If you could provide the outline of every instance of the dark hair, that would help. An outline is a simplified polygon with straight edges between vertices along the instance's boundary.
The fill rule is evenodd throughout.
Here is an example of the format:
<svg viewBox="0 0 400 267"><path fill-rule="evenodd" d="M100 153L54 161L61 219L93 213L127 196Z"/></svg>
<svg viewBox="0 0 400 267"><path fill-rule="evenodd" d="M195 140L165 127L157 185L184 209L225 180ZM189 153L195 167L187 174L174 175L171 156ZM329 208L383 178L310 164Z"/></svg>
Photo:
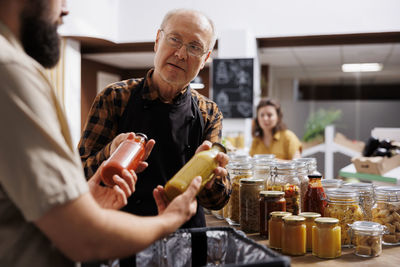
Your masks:
<svg viewBox="0 0 400 267"><path fill-rule="evenodd" d="M263 131L259 124L258 119L258 113L259 109L264 107L267 106L273 106L275 109L277 113L278 119L276 126L272 129L272 135L279 131L285 130L287 129L286 125L282 122L283 114L281 110L281 107L278 101L268 98L266 99L262 99L257 106L256 112L256 116L253 120L252 125L252 136L254 137L258 136L259 137L263 137Z"/></svg>

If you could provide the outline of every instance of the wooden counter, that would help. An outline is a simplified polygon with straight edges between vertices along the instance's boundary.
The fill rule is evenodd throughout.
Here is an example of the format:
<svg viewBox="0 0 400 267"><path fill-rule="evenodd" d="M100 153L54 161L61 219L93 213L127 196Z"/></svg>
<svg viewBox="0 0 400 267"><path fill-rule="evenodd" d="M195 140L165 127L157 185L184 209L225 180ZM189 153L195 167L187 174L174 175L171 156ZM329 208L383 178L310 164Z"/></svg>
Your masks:
<svg viewBox="0 0 400 267"><path fill-rule="evenodd" d="M342 256L336 259L324 260L311 255L311 253L307 253L305 256L301 256L291 257L291 266L300 267L309 267L311 263L312 266L331 267L338 267L336 266L345 267L364 267L368 266L381 267L381 266L386 267L400 267L400 246L383 246L383 250L381 255L377 257L369 258L365 258L357 256L353 254L353 249L349 248L342 248ZM206 215L206 222L208 227L221 226L228 226L230 225L224 221L226 220L220 220L216 218L212 215ZM258 235L260 234L249 234L248 237L252 239L261 244L268 246L268 241ZM239 229L241 228L233 227Z"/></svg>

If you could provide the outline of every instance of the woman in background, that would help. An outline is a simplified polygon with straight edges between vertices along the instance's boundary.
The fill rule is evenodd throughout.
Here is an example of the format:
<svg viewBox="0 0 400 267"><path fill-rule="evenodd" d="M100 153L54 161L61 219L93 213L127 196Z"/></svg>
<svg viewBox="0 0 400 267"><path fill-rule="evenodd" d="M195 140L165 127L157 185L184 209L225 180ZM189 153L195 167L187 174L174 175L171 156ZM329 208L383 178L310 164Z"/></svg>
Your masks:
<svg viewBox="0 0 400 267"><path fill-rule="evenodd" d="M249 153L252 156L256 154L274 154L278 159L290 160L301 157L301 149L302 151L301 143L297 137L292 131L288 130L282 119L283 116L280 105L277 101L270 99L266 99L260 101L257 107L257 117L253 120L252 131L253 141Z"/></svg>

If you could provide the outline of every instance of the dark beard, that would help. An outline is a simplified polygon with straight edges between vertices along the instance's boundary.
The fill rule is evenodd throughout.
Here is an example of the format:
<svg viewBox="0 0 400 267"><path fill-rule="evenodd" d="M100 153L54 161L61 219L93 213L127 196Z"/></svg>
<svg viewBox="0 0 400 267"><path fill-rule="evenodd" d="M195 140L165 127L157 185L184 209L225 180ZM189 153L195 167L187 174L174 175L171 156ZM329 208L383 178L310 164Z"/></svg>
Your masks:
<svg viewBox="0 0 400 267"><path fill-rule="evenodd" d="M22 45L26 53L40 63L43 67L48 68L54 67L57 63L59 59L60 55L60 38L57 32L58 25L56 24L53 25L40 18L39 15L32 15L22 14L21 19L21 31L20 33Z"/></svg>

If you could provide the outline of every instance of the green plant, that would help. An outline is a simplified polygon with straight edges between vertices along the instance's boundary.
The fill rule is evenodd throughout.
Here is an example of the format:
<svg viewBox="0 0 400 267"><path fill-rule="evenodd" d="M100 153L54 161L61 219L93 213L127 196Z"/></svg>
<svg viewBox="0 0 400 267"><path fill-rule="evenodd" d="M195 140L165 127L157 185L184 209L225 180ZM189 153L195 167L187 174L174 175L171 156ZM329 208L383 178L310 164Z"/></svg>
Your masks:
<svg viewBox="0 0 400 267"><path fill-rule="evenodd" d="M306 122L305 129L305 133L303 137L303 141L308 142L313 140L319 137L323 137L324 133L325 127L332 124L341 118L342 113L341 110L329 110L321 109L316 112L312 113L311 113Z"/></svg>

